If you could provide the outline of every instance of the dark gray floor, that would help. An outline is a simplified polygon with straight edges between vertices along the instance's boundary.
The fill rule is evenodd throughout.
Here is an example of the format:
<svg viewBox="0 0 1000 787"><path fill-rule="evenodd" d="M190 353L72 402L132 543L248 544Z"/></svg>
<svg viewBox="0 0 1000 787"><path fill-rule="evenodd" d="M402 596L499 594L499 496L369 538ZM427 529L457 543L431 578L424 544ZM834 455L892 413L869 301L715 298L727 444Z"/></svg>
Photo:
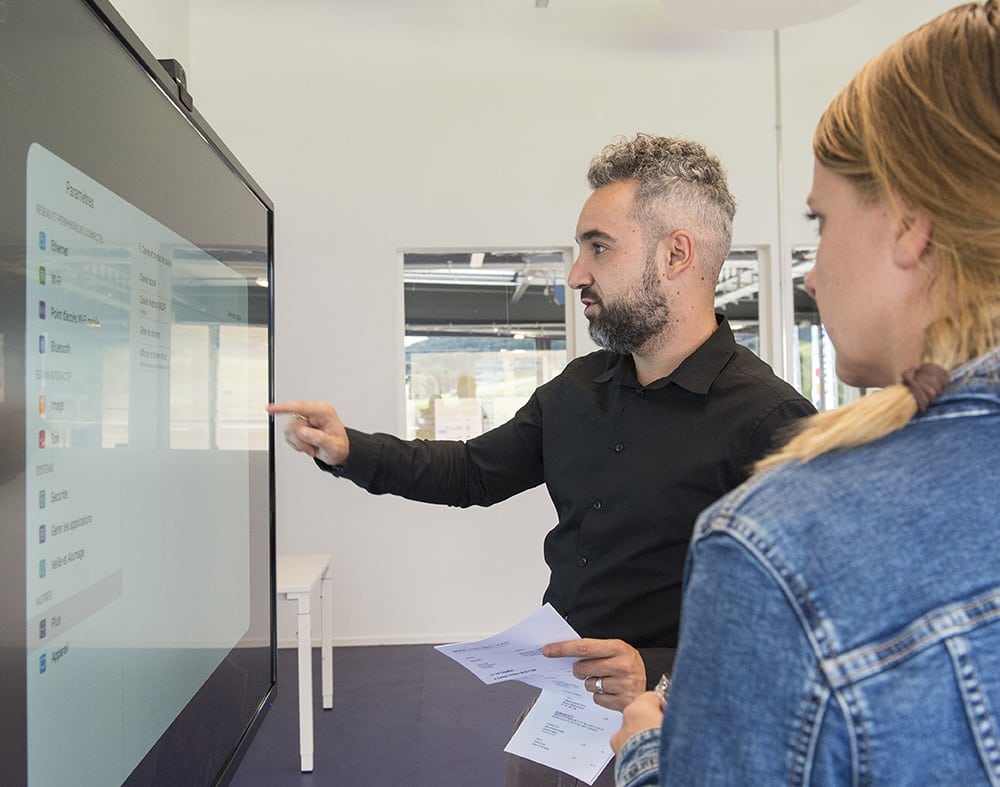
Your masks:
<svg viewBox="0 0 1000 787"><path fill-rule="evenodd" d="M428 645L334 648L334 709L323 711L319 696L319 648L313 649L315 761L311 775L299 771L299 758L296 650L278 650L278 696L264 719L231 782L232 787L276 787L341 785L345 787L486 787L503 785L504 747L510 737L514 720L537 690L516 681L487 687L463 668Z"/></svg>

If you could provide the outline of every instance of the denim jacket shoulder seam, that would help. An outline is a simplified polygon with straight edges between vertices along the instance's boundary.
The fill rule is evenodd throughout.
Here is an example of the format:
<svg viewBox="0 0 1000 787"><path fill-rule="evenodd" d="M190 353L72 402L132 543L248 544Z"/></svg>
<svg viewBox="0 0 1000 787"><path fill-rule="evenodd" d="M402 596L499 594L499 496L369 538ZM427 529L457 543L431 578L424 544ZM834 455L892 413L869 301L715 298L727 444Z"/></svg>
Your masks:
<svg viewBox="0 0 1000 787"><path fill-rule="evenodd" d="M743 495L738 493L713 515L710 522L706 522L704 530L695 537L697 541L713 533L727 535L740 543L773 578L789 602L810 645L817 661L836 655L836 650L831 644L831 633L824 624L824 617L813 604L806 589L797 582L795 573L779 554L776 546L760 536L755 521L735 513L732 509L742 501Z"/></svg>
<svg viewBox="0 0 1000 787"><path fill-rule="evenodd" d="M840 654L833 654L822 663L827 678L835 689L854 683L904 660L940 642L970 631L980 626L1000 618L1000 587L996 587L972 599L935 608L885 639L863 645Z"/></svg>

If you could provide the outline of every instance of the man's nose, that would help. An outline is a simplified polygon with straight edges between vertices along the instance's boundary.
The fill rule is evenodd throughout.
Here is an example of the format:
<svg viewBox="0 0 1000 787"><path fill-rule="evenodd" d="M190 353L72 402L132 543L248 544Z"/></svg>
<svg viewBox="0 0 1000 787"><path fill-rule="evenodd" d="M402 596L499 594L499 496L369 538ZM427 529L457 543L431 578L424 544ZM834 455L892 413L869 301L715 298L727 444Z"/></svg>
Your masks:
<svg viewBox="0 0 1000 787"><path fill-rule="evenodd" d="M587 271L579 255L578 256L571 267L567 277L567 284L573 289L579 289L593 284L593 279Z"/></svg>

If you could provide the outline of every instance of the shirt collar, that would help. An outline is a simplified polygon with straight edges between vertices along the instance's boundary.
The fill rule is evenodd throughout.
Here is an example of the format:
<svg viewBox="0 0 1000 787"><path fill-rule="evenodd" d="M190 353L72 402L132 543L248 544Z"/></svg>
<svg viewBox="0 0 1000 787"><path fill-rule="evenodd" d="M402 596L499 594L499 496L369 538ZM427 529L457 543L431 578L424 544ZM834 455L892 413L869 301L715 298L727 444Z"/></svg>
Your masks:
<svg viewBox="0 0 1000 787"><path fill-rule="evenodd" d="M713 382L732 357L736 349L736 341L727 320L722 314L716 313L718 327L705 342L686 358L674 372L666 377L656 380L645 386L640 385L637 379L632 355L621 355L615 364L595 378L595 382L603 383L613 381L617 384L645 390L662 388L672 383L698 394L707 394Z"/></svg>

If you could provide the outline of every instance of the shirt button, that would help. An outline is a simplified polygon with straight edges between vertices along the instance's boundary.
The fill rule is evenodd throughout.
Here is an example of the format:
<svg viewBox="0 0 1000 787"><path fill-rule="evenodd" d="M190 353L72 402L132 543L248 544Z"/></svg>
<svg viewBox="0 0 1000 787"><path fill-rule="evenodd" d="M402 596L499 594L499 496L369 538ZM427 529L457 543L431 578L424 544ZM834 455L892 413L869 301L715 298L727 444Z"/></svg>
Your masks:
<svg viewBox="0 0 1000 787"><path fill-rule="evenodd" d="M622 443L617 443L614 447L615 452L617 453L621 453L624 449L624 444Z"/></svg>
<svg viewBox="0 0 1000 787"><path fill-rule="evenodd" d="M582 568L583 567L587 566L589 560L585 557L581 557L579 560L579 564Z"/></svg>
<svg viewBox="0 0 1000 787"><path fill-rule="evenodd" d="M595 500L592 505L593 509L595 510L599 510L601 509L603 504L600 500Z"/></svg>

